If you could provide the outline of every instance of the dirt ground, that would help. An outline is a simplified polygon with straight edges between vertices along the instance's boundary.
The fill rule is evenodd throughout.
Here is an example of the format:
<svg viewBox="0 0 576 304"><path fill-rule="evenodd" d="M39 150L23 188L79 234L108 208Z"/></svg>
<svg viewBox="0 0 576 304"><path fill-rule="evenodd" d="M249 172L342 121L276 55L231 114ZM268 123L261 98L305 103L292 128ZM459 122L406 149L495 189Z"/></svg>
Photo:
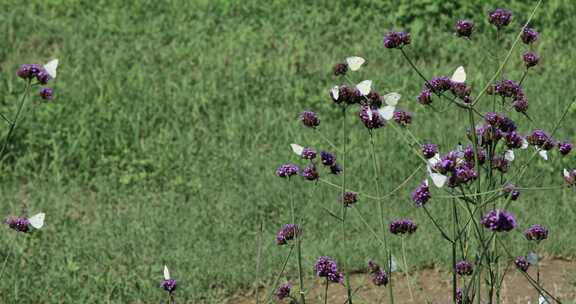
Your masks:
<svg viewBox="0 0 576 304"><path fill-rule="evenodd" d="M395 303L451 303L451 274L435 269L425 269L409 274L413 298L410 297L406 276L395 272L394 285ZM541 267L540 273L544 288L564 303L576 303L576 261L568 261L560 259L545 259L539 262ZM538 304L538 293L528 282L526 278L516 270L511 269L504 280L501 300L502 304L512 303L533 304ZM374 286L367 274L353 274L350 279L355 290L354 303L388 303L387 288ZM331 284L329 290L328 303L344 304L346 297L346 291L343 285L337 284ZM308 303L323 303L324 286L319 282L310 282L308 298ZM256 303L255 291L251 291L231 297L226 303L245 304L252 304ZM260 290L260 302L263 303L266 297L265 290ZM536 278L535 267L531 267L528 272L532 277Z"/></svg>

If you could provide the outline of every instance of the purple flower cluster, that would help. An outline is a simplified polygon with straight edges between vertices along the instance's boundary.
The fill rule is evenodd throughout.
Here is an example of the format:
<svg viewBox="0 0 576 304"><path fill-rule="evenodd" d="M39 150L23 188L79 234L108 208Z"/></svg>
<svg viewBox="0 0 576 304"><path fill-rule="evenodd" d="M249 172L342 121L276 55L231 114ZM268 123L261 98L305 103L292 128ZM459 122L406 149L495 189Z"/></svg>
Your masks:
<svg viewBox="0 0 576 304"><path fill-rule="evenodd" d="M344 63L337 63L333 68L333 73L335 76L339 76L344 75L347 73L348 69L348 65Z"/></svg>
<svg viewBox="0 0 576 304"><path fill-rule="evenodd" d="M274 295L280 301L288 297L289 297L291 290L292 286L291 282L287 282L282 284L275 290Z"/></svg>
<svg viewBox="0 0 576 304"><path fill-rule="evenodd" d="M543 226L539 224L535 224L531 226L526 230L523 233L527 240L532 241L541 241L547 239L549 231Z"/></svg>
<svg viewBox="0 0 576 304"><path fill-rule="evenodd" d="M465 184L476 179L478 175L474 167L474 163L469 161L463 161L464 154L460 151L450 151L450 152L442 156L438 162L433 166L433 170L438 173L449 176L448 183L448 187L456 187L460 185Z"/></svg>
<svg viewBox="0 0 576 304"><path fill-rule="evenodd" d="M310 164L303 169L301 174L303 178L309 181L315 181L319 179L319 175L315 165L314 164Z"/></svg>
<svg viewBox="0 0 576 304"><path fill-rule="evenodd" d="M427 181L421 182L418 186L411 194L412 201L416 204L417 207L423 206L430 200L431 196L429 188Z"/></svg>
<svg viewBox="0 0 576 304"><path fill-rule="evenodd" d="M330 90L330 96L335 103L338 104L344 103L347 104L353 104L360 103L363 99L363 97L358 89L354 86L347 86L343 85L345 86L340 86L338 89L338 98L335 98L334 94Z"/></svg>
<svg viewBox="0 0 576 304"><path fill-rule="evenodd" d="M388 274L382 269L379 265L372 261L368 261L368 270L371 276L371 280L375 286L385 286L388 284L389 280Z"/></svg>
<svg viewBox="0 0 576 304"><path fill-rule="evenodd" d="M538 129L534 129L531 134L526 138L529 144L544 150L551 150L552 148L556 146L554 139L547 133L542 130Z"/></svg>
<svg viewBox="0 0 576 304"><path fill-rule="evenodd" d="M384 47L389 49L396 48L401 48L406 45L409 45L411 41L410 35L409 33L392 31L387 33L384 37Z"/></svg>
<svg viewBox="0 0 576 304"><path fill-rule="evenodd" d="M566 141L564 142L559 142L558 145L559 152L563 155L566 155L570 153L572 149L573 148L571 143Z"/></svg>
<svg viewBox="0 0 576 304"><path fill-rule="evenodd" d="M473 32L474 24L472 21L468 20L458 20L456 23L455 28L457 36L469 38Z"/></svg>
<svg viewBox="0 0 576 304"><path fill-rule="evenodd" d="M402 110L398 110L393 113L393 117L394 121L402 126L406 126L410 124L412 121L412 114L406 111Z"/></svg>
<svg viewBox="0 0 576 304"><path fill-rule="evenodd" d="M532 52L525 52L522 56L522 58L527 68L533 67L537 65L539 61L539 57L536 53Z"/></svg>
<svg viewBox="0 0 576 304"><path fill-rule="evenodd" d="M512 13L508 10L500 8L497 8L489 12L489 17L488 19L489 23L494 25L499 29L500 29L508 25L511 21L512 17Z"/></svg>
<svg viewBox="0 0 576 304"><path fill-rule="evenodd" d="M451 91L455 96L459 98L466 103L473 101L470 96L472 89L470 86L464 83L457 82L453 82L449 77L443 76L437 76L425 83L425 87L421 91L417 97L417 101L421 104L428 105L432 103L432 92L438 95L442 93L447 91Z"/></svg>
<svg viewBox="0 0 576 304"><path fill-rule="evenodd" d="M317 260L314 267L314 271L317 277L325 277L329 282L336 283L343 283L343 274L338 269L337 265L335 261L329 257L325 256L320 256Z"/></svg>
<svg viewBox="0 0 576 304"><path fill-rule="evenodd" d="M473 265L469 262L465 260L463 260L458 262L457 262L455 266L455 270L458 275L465 276L472 275L473 271Z"/></svg>
<svg viewBox="0 0 576 304"><path fill-rule="evenodd" d="M321 163L325 166L329 168L332 174L337 175L342 171L338 164L336 162L336 158L332 153L325 151L321 151L320 154Z"/></svg>
<svg viewBox="0 0 576 304"><path fill-rule="evenodd" d="M379 113L377 108L368 105L364 105L359 108L358 116L361 122L364 124L366 128L371 129L375 129L380 128L385 126L385 121Z"/></svg>
<svg viewBox="0 0 576 304"><path fill-rule="evenodd" d="M350 191L346 191L340 199L340 202L344 204L346 206L344 207L349 207L357 202L358 197L358 193Z"/></svg>
<svg viewBox="0 0 576 304"><path fill-rule="evenodd" d="M277 245L284 245L288 243L288 241L292 240L296 237L301 235L302 230L295 224L287 224L282 227L282 229L277 233L276 237L276 241Z"/></svg>
<svg viewBox="0 0 576 304"><path fill-rule="evenodd" d="M42 85L46 85L52 78L43 66L36 64L22 64L18 69L16 73L18 77L30 81L36 77L37 82ZM53 91L51 88L41 87L39 93L40 97L45 100L51 100L53 97Z"/></svg>
<svg viewBox="0 0 576 304"><path fill-rule="evenodd" d="M368 100L368 105L372 107L373 108L377 108L381 107L383 98L377 91L371 90L366 96L367 102Z"/></svg>
<svg viewBox="0 0 576 304"><path fill-rule="evenodd" d="M424 105L428 105L432 103L432 92L430 89L426 88L422 90L417 97L417 101L421 104Z"/></svg>
<svg viewBox="0 0 576 304"><path fill-rule="evenodd" d="M315 128L319 126L320 122L320 120L318 116L315 112L309 111L305 111L301 113L300 113L299 117L303 125L310 128Z"/></svg>
<svg viewBox="0 0 576 304"><path fill-rule="evenodd" d="M506 197L510 196L510 200L514 201L518 199L520 195L520 191L512 184L508 184L504 186L503 191Z"/></svg>
<svg viewBox="0 0 576 304"><path fill-rule="evenodd" d="M304 148L301 154L301 157L304 159L312 160L316 158L317 154L317 153L313 148L307 147L305 148Z"/></svg>
<svg viewBox="0 0 576 304"><path fill-rule="evenodd" d="M410 234L414 233L417 229L417 225L410 219L396 219L398 220L393 220L389 225L389 229L392 234Z"/></svg>
<svg viewBox="0 0 576 304"><path fill-rule="evenodd" d="M18 217L20 218L13 217L9 217L11 218L6 219L5 223L12 229L16 231L26 233L30 231L30 223L28 219L24 217Z"/></svg>
<svg viewBox="0 0 576 304"><path fill-rule="evenodd" d="M520 86L511 80L505 80L496 83L489 88L488 93L493 94L499 95L506 98L512 98L512 105L517 112L521 113L525 113L528 108L528 101L526 96L522 90Z"/></svg>
<svg viewBox="0 0 576 304"><path fill-rule="evenodd" d="M432 143L426 143L421 146L421 147L423 155L426 159L429 159L433 157L438 153L438 146Z"/></svg>
<svg viewBox="0 0 576 304"><path fill-rule="evenodd" d="M527 27L525 27L522 32L522 33L521 37L523 42L526 44L530 44L537 41L539 36L539 34L535 29Z"/></svg>
<svg viewBox="0 0 576 304"><path fill-rule="evenodd" d="M500 232L509 231L513 230L517 225L515 219L512 214L504 210L498 209L490 211L486 214L482 218L480 223L486 228L496 232Z"/></svg>
<svg viewBox="0 0 576 304"><path fill-rule="evenodd" d="M172 293L176 290L177 286L177 283L175 279L166 279L161 282L160 287L164 289L166 291L170 293Z"/></svg>
<svg viewBox="0 0 576 304"><path fill-rule="evenodd" d="M565 169L564 179L566 183L570 186L572 186L576 185L576 169L572 170L567 170Z"/></svg>
<svg viewBox="0 0 576 304"><path fill-rule="evenodd" d="M293 164L284 164L279 167L278 167L276 171L276 175L283 178L290 177L299 173L299 168L297 165Z"/></svg>
<svg viewBox="0 0 576 304"><path fill-rule="evenodd" d="M515 149L522 148L524 143L524 138L516 132L516 125L513 120L501 114L493 112L484 113L485 123L476 127L476 132L478 143L482 148L488 148L497 143L500 139L504 139L505 143L509 149ZM483 151L483 157L485 157L485 151Z"/></svg>
<svg viewBox="0 0 576 304"><path fill-rule="evenodd" d="M514 262L517 268L524 272L526 272L529 268L530 264L524 256L518 256L515 260Z"/></svg>
<svg viewBox="0 0 576 304"><path fill-rule="evenodd" d="M475 164L474 149L473 147L469 145L463 151L464 155L464 159L468 162L473 165ZM477 159L480 165L484 164L486 159L486 152L487 151L482 148L478 147L478 152Z"/></svg>

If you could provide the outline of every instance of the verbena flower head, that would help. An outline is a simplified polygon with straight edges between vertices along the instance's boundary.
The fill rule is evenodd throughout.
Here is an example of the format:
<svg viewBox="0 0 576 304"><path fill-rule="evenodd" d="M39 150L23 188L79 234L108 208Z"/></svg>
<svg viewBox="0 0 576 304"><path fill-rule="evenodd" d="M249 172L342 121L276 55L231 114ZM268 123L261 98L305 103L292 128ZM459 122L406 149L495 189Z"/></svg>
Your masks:
<svg viewBox="0 0 576 304"><path fill-rule="evenodd" d="M492 168L497 170L501 172L502 173L507 173L509 169L510 165L510 163L505 157L500 155L497 155L493 157L492 162Z"/></svg>
<svg viewBox="0 0 576 304"><path fill-rule="evenodd" d="M412 121L412 114L406 111L402 110L396 110L395 112L394 110L393 117L394 121L402 126L406 126L410 124Z"/></svg>
<svg viewBox="0 0 576 304"><path fill-rule="evenodd" d="M301 113L300 114L300 119L303 125L310 128L315 128L319 126L320 122L320 120L318 116L315 112L309 111L305 111Z"/></svg>
<svg viewBox="0 0 576 304"><path fill-rule="evenodd" d="M454 95L458 97L464 101L468 103L471 100L470 95L472 91L472 87L464 83L452 82L450 90Z"/></svg>
<svg viewBox="0 0 576 304"><path fill-rule="evenodd" d="M160 285L164 290L170 293L172 293L176 290L177 286L177 283L175 279L166 279L162 281Z"/></svg>
<svg viewBox="0 0 576 304"><path fill-rule="evenodd" d="M369 106L361 106L358 115L360 121L364 124L366 128L371 129L376 129L385 126L385 121L379 113L377 108L373 108Z"/></svg>
<svg viewBox="0 0 576 304"><path fill-rule="evenodd" d="M429 159L433 157L438 153L438 146L432 143L426 143L421 146L421 148L423 156L427 159Z"/></svg>
<svg viewBox="0 0 576 304"><path fill-rule="evenodd" d="M16 231L26 233L30 231L30 223L28 219L29 218L21 217L17 217L19 218L13 217L9 217L11 218L6 219L5 223L12 229Z"/></svg>
<svg viewBox="0 0 576 304"><path fill-rule="evenodd" d="M319 175L314 164L311 164L309 165L303 169L301 174L306 180L313 181L319 179Z"/></svg>
<svg viewBox="0 0 576 304"><path fill-rule="evenodd" d="M47 100L52 100L53 96L53 89L44 87L40 89L39 94L42 99Z"/></svg>
<svg viewBox="0 0 576 304"><path fill-rule="evenodd" d="M489 17L488 19L489 23L494 25L499 29L500 29L508 25L511 21L512 17L512 13L508 10L500 8L497 8L489 12Z"/></svg>
<svg viewBox="0 0 576 304"><path fill-rule="evenodd" d="M543 226L539 224L534 224L524 231L524 235L528 241L541 241L547 239L549 231Z"/></svg>
<svg viewBox="0 0 576 304"><path fill-rule="evenodd" d="M369 92L369 93L366 97L368 101L368 105L372 107L373 108L378 108L382 105L382 101L383 97L376 91L373 90Z"/></svg>
<svg viewBox="0 0 576 304"><path fill-rule="evenodd" d="M284 245L288 243L288 241L292 240L297 236L301 235L301 229L295 224L287 224L282 227L282 229L277 233L276 237L276 241L277 245Z"/></svg>
<svg viewBox="0 0 576 304"><path fill-rule="evenodd" d="M539 57L536 53L532 52L525 52L522 56L522 58L527 68L533 67L537 65L539 61Z"/></svg>
<svg viewBox="0 0 576 304"><path fill-rule="evenodd" d="M276 171L276 175L283 178L290 177L297 174L299 172L299 168L297 165L293 164L284 164L279 167L278 167Z"/></svg>
<svg viewBox="0 0 576 304"><path fill-rule="evenodd" d="M36 74L36 78L40 84L44 85L48 83L51 78L50 74L43 68Z"/></svg>
<svg viewBox="0 0 576 304"><path fill-rule="evenodd" d="M355 104L360 102L363 98L359 90L354 86L343 86L339 87L339 97L337 103L339 103L343 102L347 104Z"/></svg>
<svg viewBox="0 0 576 304"><path fill-rule="evenodd" d="M526 113L526 110L527 112L529 106L527 98L523 95L519 97L518 97L513 100L513 104L512 104L515 110L516 111L520 113Z"/></svg>
<svg viewBox="0 0 576 304"><path fill-rule="evenodd" d="M379 265L374 262L370 260L368 263L368 270L371 276L371 281L377 286L386 286L389 280L389 276L388 275Z"/></svg>
<svg viewBox="0 0 576 304"><path fill-rule="evenodd" d="M524 272L526 272L529 268L530 264L524 256L518 256L515 260L514 262L517 268Z"/></svg>
<svg viewBox="0 0 576 304"><path fill-rule="evenodd" d="M514 229L517 225L515 220L512 214L504 210L500 209L495 209L485 214L481 220L481 224L486 228L496 232L501 232L510 231Z"/></svg>
<svg viewBox="0 0 576 304"><path fill-rule="evenodd" d="M532 131L532 132L527 138L528 143L534 146L541 147L543 147L546 143L551 141L551 137L545 132L544 131L539 129L536 129Z"/></svg>
<svg viewBox="0 0 576 304"><path fill-rule="evenodd" d="M317 260L314 267L314 271L317 277L325 277L329 282L336 283L342 283L343 279L343 275L338 269L338 267L335 261L329 257L325 256L320 256Z"/></svg>
<svg viewBox="0 0 576 304"><path fill-rule="evenodd" d="M438 93L446 91L451 89L452 85L452 81L448 77L444 76L433 77L428 83L427 86L429 85L431 90Z"/></svg>
<svg viewBox="0 0 576 304"><path fill-rule="evenodd" d="M472 275L473 271L473 265L469 262L465 260L463 260L456 263L455 268L456 273L462 276L465 276Z"/></svg>
<svg viewBox="0 0 576 304"><path fill-rule="evenodd" d="M558 143L558 147L559 151L562 155L566 155L570 153L572 149L572 145L570 142L564 141L566 142L562 142Z"/></svg>
<svg viewBox="0 0 576 304"><path fill-rule="evenodd" d="M335 164L329 167L330 171L330 173L334 175L338 175L342 172L342 168L337 164Z"/></svg>
<svg viewBox="0 0 576 304"><path fill-rule="evenodd" d="M333 73L335 76L339 76L344 75L347 73L348 69L348 65L345 63L337 63L333 68Z"/></svg>
<svg viewBox="0 0 576 304"><path fill-rule="evenodd" d="M384 47L389 49L396 48L401 48L406 45L409 45L411 41L410 34L408 33L391 31L386 34L384 38Z"/></svg>
<svg viewBox="0 0 576 304"><path fill-rule="evenodd" d="M472 164L474 164L474 158L475 154L473 146L468 145L463 151L464 155L464 159L468 162ZM485 162L486 158L486 151L478 146L478 154L477 156L479 164L483 164Z"/></svg>
<svg viewBox="0 0 576 304"><path fill-rule="evenodd" d="M518 199L520 195L520 191L512 184L508 183L510 184L506 184L503 190L504 193L506 197L510 196L510 200L514 201Z"/></svg>
<svg viewBox="0 0 576 304"><path fill-rule="evenodd" d="M332 153L325 151L321 151L320 154L321 163L324 165L329 167L335 165L336 163L336 158Z"/></svg>
<svg viewBox="0 0 576 304"><path fill-rule="evenodd" d="M458 20L456 23L455 28L457 36L469 38L473 32L474 24L472 21L468 20Z"/></svg>
<svg viewBox="0 0 576 304"><path fill-rule="evenodd" d="M539 33L534 29L529 27L525 27L522 32L522 37L521 35L522 41L526 44L530 44L537 41L539 36Z"/></svg>
<svg viewBox="0 0 576 304"><path fill-rule="evenodd" d="M417 101L421 104L426 105L428 105L432 103L432 93L430 89L426 88L424 89L423 89L417 97Z"/></svg>
<svg viewBox="0 0 576 304"><path fill-rule="evenodd" d="M292 286L291 282L285 282L287 283L280 284L276 290L275 289L274 295L277 299L281 301L290 296Z"/></svg>
<svg viewBox="0 0 576 304"><path fill-rule="evenodd" d="M431 196L428 184L426 180L421 183L418 186L411 194L412 201L418 206L418 207L423 206L430 200Z"/></svg>
<svg viewBox="0 0 576 304"><path fill-rule="evenodd" d="M312 160L316 158L317 154L316 150L312 149L314 148L307 147L302 150L302 152L301 157L304 159Z"/></svg>
<svg viewBox="0 0 576 304"><path fill-rule="evenodd" d="M518 149L522 147L523 146L524 138L516 132L512 131L505 134L504 137L507 147L511 149Z"/></svg>
<svg viewBox="0 0 576 304"><path fill-rule="evenodd" d="M504 132L511 132L516 130L517 128L516 124L513 120L506 116L502 116L501 120L500 121L499 129Z"/></svg>
<svg viewBox="0 0 576 304"><path fill-rule="evenodd" d="M344 191L343 197L340 197L340 202L344 204L347 207L349 207L354 204L357 203L358 195L358 193L350 191L346 191L345 193Z"/></svg>
<svg viewBox="0 0 576 304"><path fill-rule="evenodd" d="M494 90L493 88L494 93L503 97L515 97L519 95L524 95L521 88L517 83L512 80L504 80L500 82L497 82L494 86Z"/></svg>
<svg viewBox="0 0 576 304"><path fill-rule="evenodd" d="M570 170L564 169L563 175L564 173L564 179L566 183L570 186L572 186L576 185L576 169L572 170Z"/></svg>
<svg viewBox="0 0 576 304"><path fill-rule="evenodd" d="M414 233L417 229L417 225L410 219L396 219L398 220L393 220L389 225L389 229L392 234L410 234Z"/></svg>
<svg viewBox="0 0 576 304"><path fill-rule="evenodd" d="M16 73L18 77L22 78L23 79L27 79L27 80L31 79L36 76L32 70L32 65L28 64L22 64L18 69Z"/></svg>

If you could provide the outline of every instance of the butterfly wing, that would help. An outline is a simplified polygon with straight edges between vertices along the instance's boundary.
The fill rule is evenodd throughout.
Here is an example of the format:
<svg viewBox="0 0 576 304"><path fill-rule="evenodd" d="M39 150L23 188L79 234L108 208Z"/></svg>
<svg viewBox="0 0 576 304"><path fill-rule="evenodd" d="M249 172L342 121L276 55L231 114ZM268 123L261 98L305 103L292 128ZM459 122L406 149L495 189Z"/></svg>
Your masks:
<svg viewBox="0 0 576 304"><path fill-rule="evenodd" d="M455 71L452 76L451 79L453 82L462 83L466 81L466 73L463 66L459 66Z"/></svg>
<svg viewBox="0 0 576 304"><path fill-rule="evenodd" d="M431 174L430 172L430 176L434 184L437 188L442 188L445 184L447 180L447 176L437 173L432 172Z"/></svg>
<svg viewBox="0 0 576 304"><path fill-rule="evenodd" d="M515 158L514 151L512 150L507 150L505 153L504 157L507 161L511 162L515 160Z"/></svg>
<svg viewBox="0 0 576 304"><path fill-rule="evenodd" d="M331 92L332 97L334 100L338 100L339 96L339 88L338 86L334 86L331 90L330 92Z"/></svg>
<svg viewBox="0 0 576 304"><path fill-rule="evenodd" d="M291 146L293 152L299 156L301 156L304 148L301 146L297 144L293 144L295 143L289 145Z"/></svg>
<svg viewBox="0 0 576 304"><path fill-rule="evenodd" d="M546 150L539 150L538 153L543 160L548 160L548 155Z"/></svg>
<svg viewBox="0 0 576 304"><path fill-rule="evenodd" d="M360 91L361 95L365 96L366 95L371 91L372 81L370 80L365 80L356 85L356 88Z"/></svg>
<svg viewBox="0 0 576 304"><path fill-rule="evenodd" d="M365 63L365 59L361 57L354 56L346 58L346 63L351 71L355 71L359 70L361 66Z"/></svg>
<svg viewBox="0 0 576 304"><path fill-rule="evenodd" d="M389 266L390 272L394 272L398 270L398 267L396 259L394 255L391 255L390 260L390 264Z"/></svg>
<svg viewBox="0 0 576 304"><path fill-rule="evenodd" d="M395 106L385 106L381 108L378 111L382 117L383 118L386 120L389 120L393 118L393 115L395 110Z"/></svg>
<svg viewBox="0 0 576 304"><path fill-rule="evenodd" d="M39 213L29 218L30 225L36 229L39 229L43 227L45 218L45 213Z"/></svg>
<svg viewBox="0 0 576 304"><path fill-rule="evenodd" d="M56 78L57 74L57 69L59 62L59 60L57 59L53 59L55 60L52 60L46 64L45 63L44 68L49 75L53 78Z"/></svg>
<svg viewBox="0 0 576 304"><path fill-rule="evenodd" d="M401 96L399 93L393 92L383 96L383 98L386 104L390 106L396 106L401 97Z"/></svg>
<svg viewBox="0 0 576 304"><path fill-rule="evenodd" d="M568 178L570 175L568 170L564 168L563 173L564 177Z"/></svg>
<svg viewBox="0 0 576 304"><path fill-rule="evenodd" d="M164 276L165 280L169 280L170 278L170 274L167 266L165 264L163 271Z"/></svg>

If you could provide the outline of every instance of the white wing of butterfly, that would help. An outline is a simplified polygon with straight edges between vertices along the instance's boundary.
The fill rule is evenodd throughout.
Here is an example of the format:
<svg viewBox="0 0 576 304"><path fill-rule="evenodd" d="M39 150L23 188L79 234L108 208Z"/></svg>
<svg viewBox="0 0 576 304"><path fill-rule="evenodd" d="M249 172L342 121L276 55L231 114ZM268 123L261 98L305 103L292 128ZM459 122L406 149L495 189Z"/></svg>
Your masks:
<svg viewBox="0 0 576 304"><path fill-rule="evenodd" d="M514 151L512 150L507 150L504 155L504 157L506 160L511 162L515 160L515 158Z"/></svg>
<svg viewBox="0 0 576 304"><path fill-rule="evenodd" d="M401 95L395 92L393 92L383 96L383 98L386 104L385 106L379 109L379 112L382 117L386 120L388 120L392 119L395 109L396 106L401 97Z"/></svg>
<svg viewBox="0 0 576 304"><path fill-rule="evenodd" d="M395 272L399 269L398 268L395 256L393 255L391 255L390 260L390 264L389 266L390 272Z"/></svg>
<svg viewBox="0 0 576 304"><path fill-rule="evenodd" d="M370 80L364 80L356 85L356 87L360 92L362 96L364 96L368 94L371 90L372 85L372 81Z"/></svg>
<svg viewBox="0 0 576 304"><path fill-rule="evenodd" d="M570 175L569 171L565 168L564 167L563 173L564 177L568 178Z"/></svg>
<svg viewBox="0 0 576 304"><path fill-rule="evenodd" d="M428 172L434 184L437 188L442 188L446 182L448 177L444 175L439 173L434 172L432 169L440 160L440 158L439 154L437 154L429 160L429 163L427 167Z"/></svg>
<svg viewBox="0 0 576 304"><path fill-rule="evenodd" d="M351 57L346 58L346 63L349 68L351 71L355 71L359 70L361 66L365 63L365 59L361 57L353 56Z"/></svg>
<svg viewBox="0 0 576 304"><path fill-rule="evenodd" d="M49 61L48 63L44 65L44 68L47 72L52 78L56 78L57 74L57 69L59 62L58 58L53 60Z"/></svg>
<svg viewBox="0 0 576 304"><path fill-rule="evenodd" d="M36 229L39 229L43 227L45 218L45 213L39 213L29 218L30 225Z"/></svg>
<svg viewBox="0 0 576 304"><path fill-rule="evenodd" d="M332 97L334 100L338 100L339 96L339 88L338 86L334 86L331 90L330 92L332 96Z"/></svg>
<svg viewBox="0 0 576 304"><path fill-rule="evenodd" d="M550 304L550 303L541 293L539 296L539 304Z"/></svg>
<svg viewBox="0 0 576 304"><path fill-rule="evenodd" d="M165 264L163 271L164 276L165 280L169 280L170 278L170 274L167 266Z"/></svg>
<svg viewBox="0 0 576 304"><path fill-rule="evenodd" d="M538 153L541 158L546 161L548 160L548 156L547 151L542 149L538 149Z"/></svg>
<svg viewBox="0 0 576 304"><path fill-rule="evenodd" d="M450 79L454 82L460 83L464 83L466 80L466 73L463 66L459 66L455 71Z"/></svg>
<svg viewBox="0 0 576 304"><path fill-rule="evenodd" d="M291 146L293 152L299 156L301 156L304 148L301 146L297 144L293 144L295 143L289 145Z"/></svg>
<svg viewBox="0 0 576 304"><path fill-rule="evenodd" d="M527 256L527 261L532 265L537 265L538 263L538 256L533 252L529 252Z"/></svg>

